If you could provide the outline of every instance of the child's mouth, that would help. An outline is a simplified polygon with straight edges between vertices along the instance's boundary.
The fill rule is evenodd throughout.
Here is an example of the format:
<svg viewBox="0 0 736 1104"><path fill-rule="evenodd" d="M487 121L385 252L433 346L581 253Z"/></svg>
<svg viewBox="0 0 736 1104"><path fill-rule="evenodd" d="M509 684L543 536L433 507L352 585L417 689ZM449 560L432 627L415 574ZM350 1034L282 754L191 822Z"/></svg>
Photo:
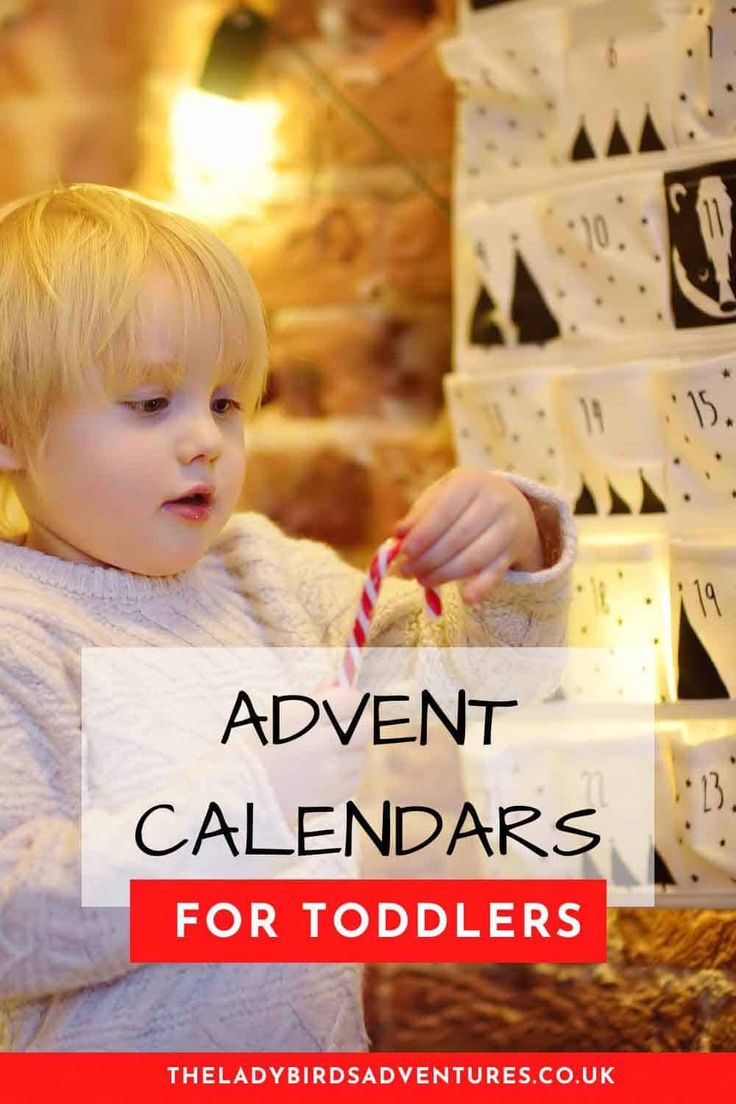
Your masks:
<svg viewBox="0 0 736 1104"><path fill-rule="evenodd" d="M164 508L187 520L198 521L203 521L209 518L212 508L212 497L210 492L186 495L174 500L164 503Z"/></svg>

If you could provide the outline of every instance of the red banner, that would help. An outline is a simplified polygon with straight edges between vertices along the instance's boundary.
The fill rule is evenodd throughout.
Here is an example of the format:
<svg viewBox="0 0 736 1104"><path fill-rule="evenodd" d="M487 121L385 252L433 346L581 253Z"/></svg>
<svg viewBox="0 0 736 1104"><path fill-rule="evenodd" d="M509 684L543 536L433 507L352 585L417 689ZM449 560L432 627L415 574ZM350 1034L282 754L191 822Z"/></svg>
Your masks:
<svg viewBox="0 0 736 1104"><path fill-rule="evenodd" d="M735 1054L508 1053L281 1054L238 1055L212 1054L32 1054L0 1055L0 1083L3 1099L31 1104L129 1104L133 1100L149 1103L178 1100L198 1101L254 1099L275 1104L312 1104L316 1101L395 1101L399 1092L402 1103L502 1099L551 1103L574 1100L658 1104L689 1104L704 1097L713 1102L732 1100L736 1065Z"/></svg>
<svg viewBox="0 0 736 1104"><path fill-rule="evenodd" d="M144 880L131 882L131 960L137 962L516 962L564 963L604 962L606 958L606 889L604 881L353 880L175 881Z"/></svg>

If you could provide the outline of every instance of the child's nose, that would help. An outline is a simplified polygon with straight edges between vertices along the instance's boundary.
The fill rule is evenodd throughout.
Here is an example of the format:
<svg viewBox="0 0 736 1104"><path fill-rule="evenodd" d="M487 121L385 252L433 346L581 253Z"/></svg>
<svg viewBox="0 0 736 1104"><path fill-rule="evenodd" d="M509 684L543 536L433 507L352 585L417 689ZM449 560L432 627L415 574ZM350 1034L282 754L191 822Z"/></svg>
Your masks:
<svg viewBox="0 0 736 1104"><path fill-rule="evenodd" d="M218 458L222 450L222 437L220 427L214 423L212 413L188 419L180 437L178 447L179 460L183 463L188 463L201 457L211 461Z"/></svg>

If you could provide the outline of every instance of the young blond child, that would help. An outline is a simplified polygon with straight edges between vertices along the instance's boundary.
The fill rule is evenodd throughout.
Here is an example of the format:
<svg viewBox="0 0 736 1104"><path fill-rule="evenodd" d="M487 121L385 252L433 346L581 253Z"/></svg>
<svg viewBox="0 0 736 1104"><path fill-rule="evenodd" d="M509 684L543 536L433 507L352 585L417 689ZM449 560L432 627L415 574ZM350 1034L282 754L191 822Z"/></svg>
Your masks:
<svg viewBox="0 0 736 1104"><path fill-rule="evenodd" d="M3 528L0 561L0 1050L358 1050L366 1047L357 967L338 964L130 965L127 909L80 907L79 873L80 749L80 648L154 646L344 645L363 577L322 543L289 538L263 515L234 512L245 474L244 422L258 406L267 370L267 335L257 293L242 265L213 233L161 205L114 188L79 183L22 199L0 210L0 474ZM563 642L574 533L570 511L556 495L526 480L488 471L455 469L423 493L395 532L404 537L402 578L386 579L372 629L370 645L556 645ZM444 588L442 620L427 623L418 582Z"/></svg>

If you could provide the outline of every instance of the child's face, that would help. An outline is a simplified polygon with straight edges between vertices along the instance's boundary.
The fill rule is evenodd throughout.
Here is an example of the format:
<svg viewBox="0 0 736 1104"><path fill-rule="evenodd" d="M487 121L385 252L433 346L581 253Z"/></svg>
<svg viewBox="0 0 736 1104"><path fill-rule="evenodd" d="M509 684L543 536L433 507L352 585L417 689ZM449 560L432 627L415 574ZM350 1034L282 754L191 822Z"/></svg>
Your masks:
<svg viewBox="0 0 736 1104"><path fill-rule="evenodd" d="M190 568L205 554L235 508L244 475L245 457L243 417L232 386L214 377L219 325L213 302L196 321L191 320L183 376L174 384L155 368L145 383L107 395L103 393L63 403L51 415L47 447L36 472L24 470L15 476L16 490L32 522L25 545L70 561L110 565L135 573L164 576ZM144 286L146 315L140 346L142 358L153 364L172 361L179 306L175 290L164 277L150 273ZM204 506L171 506L171 502L199 487L211 488L211 495Z"/></svg>

